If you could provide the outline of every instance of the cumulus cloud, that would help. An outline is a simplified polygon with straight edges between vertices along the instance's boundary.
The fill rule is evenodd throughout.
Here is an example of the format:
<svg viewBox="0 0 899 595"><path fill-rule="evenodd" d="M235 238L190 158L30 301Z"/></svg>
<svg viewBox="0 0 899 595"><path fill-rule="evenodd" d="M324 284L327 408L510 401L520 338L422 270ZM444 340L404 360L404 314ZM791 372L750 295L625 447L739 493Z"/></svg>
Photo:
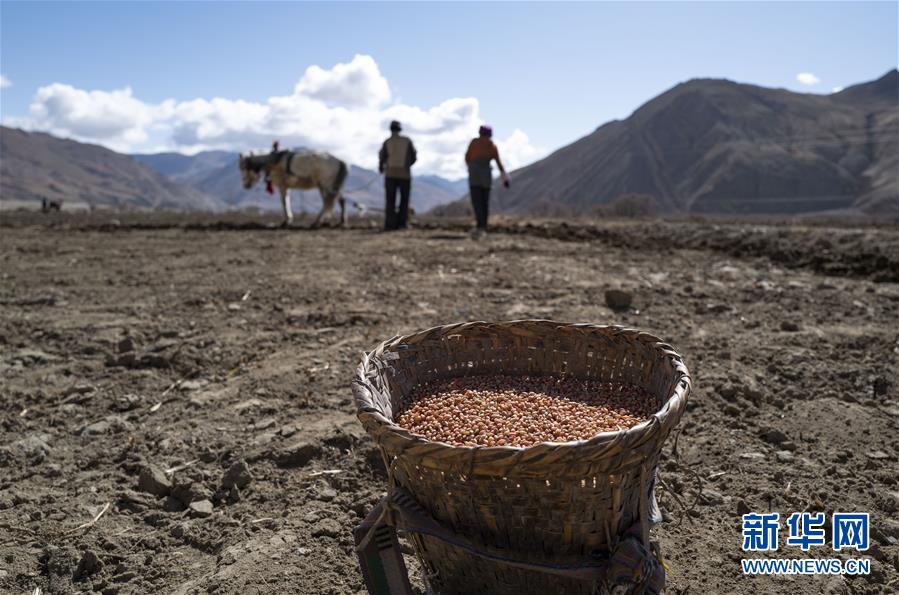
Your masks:
<svg viewBox="0 0 899 595"><path fill-rule="evenodd" d="M815 85L821 82L819 78L815 74L806 72L796 74L796 78L799 83L803 85L809 85L807 86Z"/></svg>
<svg viewBox="0 0 899 595"><path fill-rule="evenodd" d="M220 98L199 98L187 101L166 100L160 103L148 103L136 98L130 88L108 91L87 91L57 82L39 89L32 101L27 118L6 118L9 124L102 144L123 152L170 150L191 153L212 149L235 150L266 149L275 138L285 147L303 146L328 151L352 163L371 168L377 167L377 154L392 119L402 121L405 133L412 137L420 154L415 172L437 174L453 178L465 175L464 150L482 122L477 98L451 98L429 108L391 101L391 88L372 57L357 55L350 61L327 69L310 65L289 95L273 96L262 102ZM497 143L509 169L525 164L542 155L542 150L533 146L525 133L516 129Z"/></svg>
<svg viewBox="0 0 899 595"><path fill-rule="evenodd" d="M160 118L164 118L171 110L172 102L155 105L148 104L134 98L130 88L110 91L85 91L65 84L55 83L39 89L30 106L30 119L43 129L56 134L90 140L103 141L118 150L125 150L148 140L147 128Z"/></svg>
<svg viewBox="0 0 899 595"><path fill-rule="evenodd" d="M497 140L496 143L505 166L509 169L515 169L521 167L530 163L541 157L544 151L532 144L529 138L524 132L519 129L515 129L510 136L503 140Z"/></svg>
<svg viewBox="0 0 899 595"><path fill-rule="evenodd" d="M0 89L5 88L12 86L12 81L5 76L1 74L0 75Z"/></svg>
<svg viewBox="0 0 899 595"><path fill-rule="evenodd" d="M382 75L376 62L370 55L356 55L350 63L340 63L327 70L315 65L310 66L295 87L295 94L323 101L329 104L353 107L379 106L389 101L391 94L387 80Z"/></svg>

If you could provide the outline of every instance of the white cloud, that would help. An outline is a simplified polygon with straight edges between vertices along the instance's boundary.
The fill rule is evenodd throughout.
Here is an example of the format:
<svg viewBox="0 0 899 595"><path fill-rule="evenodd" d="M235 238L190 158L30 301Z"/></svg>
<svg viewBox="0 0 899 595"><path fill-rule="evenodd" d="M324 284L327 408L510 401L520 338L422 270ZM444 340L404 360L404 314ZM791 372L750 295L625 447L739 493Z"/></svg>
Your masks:
<svg viewBox="0 0 899 595"><path fill-rule="evenodd" d="M544 151L532 145L527 135L519 129L515 129L511 135L504 140L497 140L496 143L499 150L500 156L508 170L519 168L532 162L543 155Z"/></svg>
<svg viewBox="0 0 899 595"><path fill-rule="evenodd" d="M353 107L379 106L389 101L391 94L387 80L381 74L377 64L371 56L357 54L349 64L339 63L328 71L316 65L309 66L295 88L295 94L323 101L329 104Z"/></svg>
<svg viewBox="0 0 899 595"><path fill-rule="evenodd" d="M821 82L819 78L815 74L806 72L796 74L796 78L799 83L805 85L815 85Z"/></svg>
<svg viewBox="0 0 899 595"><path fill-rule="evenodd" d="M12 81L4 75L0 74L0 89L5 88L11 87L12 85Z"/></svg>
<svg viewBox="0 0 899 595"><path fill-rule="evenodd" d="M832 93L837 93L841 92L844 88L843 86L837 86L832 88Z"/></svg>
<svg viewBox="0 0 899 595"><path fill-rule="evenodd" d="M30 121L37 127L55 134L88 140L100 141L114 149L124 151L147 140L147 128L159 118L167 115L172 107L170 101L157 105L148 104L134 98L130 88L110 91L85 91L65 84L55 83L39 89L30 105Z"/></svg>
<svg viewBox="0 0 899 595"><path fill-rule="evenodd" d="M170 150L191 153L211 149L237 150L266 149L275 138L285 147L304 146L328 151L352 163L371 168L377 167L377 154L391 119L398 119L415 143L420 158L414 169L417 174L433 173L453 178L465 175L463 156L468 143L482 122L477 98L451 98L429 108L391 101L391 88L372 57L357 55L348 63L328 69L310 65L289 95L271 97L263 102L218 98L178 101L171 99L156 104L140 101L129 88L109 91L85 91L59 82L40 88L32 101L28 118L5 118L6 124L42 130L88 142L95 142L123 152ZM544 153L532 145L525 132L515 129L506 139L497 141L503 160L510 169L529 163Z"/></svg>

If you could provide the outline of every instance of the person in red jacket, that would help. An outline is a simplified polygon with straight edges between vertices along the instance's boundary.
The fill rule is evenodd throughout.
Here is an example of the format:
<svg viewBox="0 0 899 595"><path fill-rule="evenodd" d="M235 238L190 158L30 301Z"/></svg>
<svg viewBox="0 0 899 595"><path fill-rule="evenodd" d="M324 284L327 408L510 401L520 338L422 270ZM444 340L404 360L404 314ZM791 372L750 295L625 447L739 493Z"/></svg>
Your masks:
<svg viewBox="0 0 899 595"><path fill-rule="evenodd" d="M504 186L508 188L510 184L510 180L501 161L497 148L492 139L492 127L483 124L479 130L479 136L471 141L465 155L465 160L468 167L470 194L472 205L476 219L475 237L480 237L486 233L489 210L489 197L492 185L492 171L491 162L495 160L500 171Z"/></svg>

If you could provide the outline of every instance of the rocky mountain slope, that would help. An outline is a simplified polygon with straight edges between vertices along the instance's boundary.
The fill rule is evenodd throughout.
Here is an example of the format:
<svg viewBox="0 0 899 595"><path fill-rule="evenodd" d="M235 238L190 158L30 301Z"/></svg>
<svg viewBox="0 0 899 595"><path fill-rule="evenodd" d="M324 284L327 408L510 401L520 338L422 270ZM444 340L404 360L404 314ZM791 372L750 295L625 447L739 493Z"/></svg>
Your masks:
<svg viewBox="0 0 899 595"><path fill-rule="evenodd" d="M129 208L171 208L195 210L216 210L220 207L214 199L189 186L177 183L126 155L120 154L100 146L57 138L45 133L31 132L0 126L0 200L20 203L40 202L42 198L72 204L83 204Z"/></svg>
<svg viewBox="0 0 899 595"><path fill-rule="evenodd" d="M585 137L514 173L512 189L495 188L495 210L519 214L587 214L623 195L651 195L660 211L741 214L789 214L829 211L899 214L899 74L895 69L875 81L857 85L831 95L804 94L723 80L699 79L680 84L638 108L628 119L607 123ZM453 213L466 206L464 200L443 211Z"/></svg>

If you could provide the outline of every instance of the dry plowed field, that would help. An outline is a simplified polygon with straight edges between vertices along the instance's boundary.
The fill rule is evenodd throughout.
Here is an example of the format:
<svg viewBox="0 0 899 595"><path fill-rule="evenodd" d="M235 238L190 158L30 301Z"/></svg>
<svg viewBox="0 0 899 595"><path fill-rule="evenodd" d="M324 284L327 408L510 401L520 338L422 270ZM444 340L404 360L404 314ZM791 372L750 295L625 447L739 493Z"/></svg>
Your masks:
<svg viewBox="0 0 899 595"><path fill-rule="evenodd" d="M392 336L454 321L534 318L620 324L649 330L681 352L696 381L688 410L662 455L659 496L667 520L652 529L670 566L669 593L897 593L899 583L899 229L751 226L694 222L598 223L506 222L482 241L471 241L461 223L426 221L412 231L383 234L370 222L355 222L350 229L279 229L244 218L149 216L37 216L4 213L0 235L0 592L203 593L357 593L363 588L353 551L351 530L384 493L387 480L376 451L356 420L349 383L363 351ZM861 577L742 577L741 513L770 511L786 516L795 511L871 512L871 575ZM629 311L615 312L605 305L604 289L621 286L634 295ZM849 557L826 549L780 548L782 557Z"/></svg>

